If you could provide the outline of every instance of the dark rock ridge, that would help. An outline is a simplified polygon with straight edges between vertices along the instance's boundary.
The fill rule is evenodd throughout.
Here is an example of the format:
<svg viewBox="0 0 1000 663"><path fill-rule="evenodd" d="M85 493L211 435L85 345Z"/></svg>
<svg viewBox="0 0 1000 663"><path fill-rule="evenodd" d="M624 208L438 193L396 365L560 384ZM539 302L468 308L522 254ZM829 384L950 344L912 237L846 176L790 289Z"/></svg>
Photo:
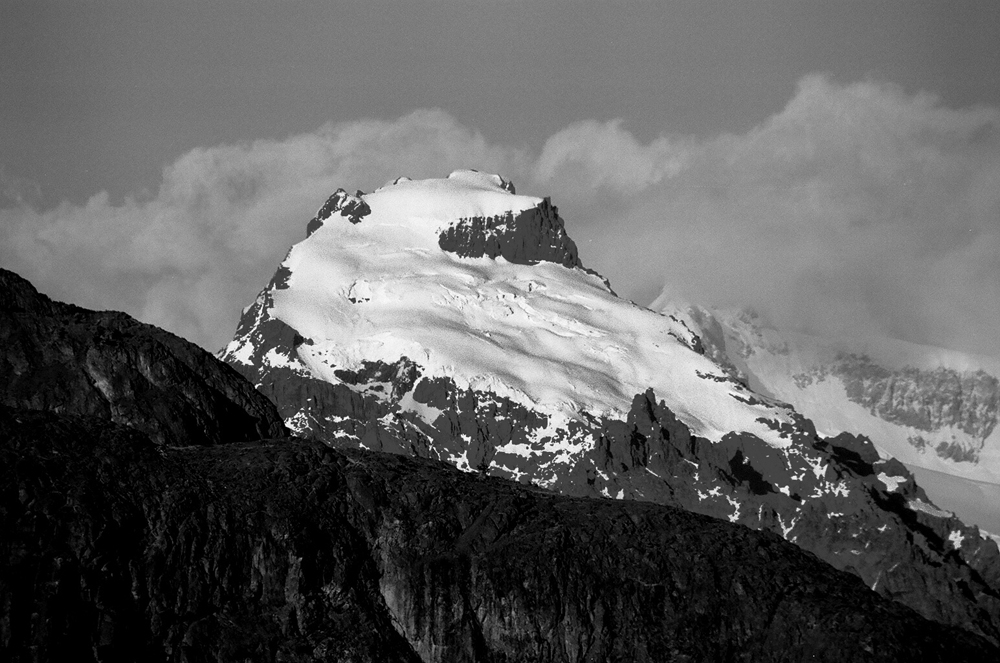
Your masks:
<svg viewBox="0 0 1000 663"><path fill-rule="evenodd" d="M370 214L371 210L367 203L363 200L364 193L359 190L352 195L342 188L338 188L319 209L313 219L307 223L307 237L317 230L336 212L354 224L359 223L362 218Z"/></svg>
<svg viewBox="0 0 1000 663"><path fill-rule="evenodd" d="M560 497L497 479L474 477L430 461L331 448L316 441L284 440L184 448L159 447L141 433L97 418L0 408L0 657L7 661L620 661L996 661L1000 651L976 635L927 621L773 535L654 504Z"/></svg>
<svg viewBox="0 0 1000 663"><path fill-rule="evenodd" d="M236 373L204 350L174 335L150 325L143 324L122 313L92 311L54 301L36 291L30 283L10 271L0 271L0 405L104 417L142 432L158 443L174 445L208 444L284 436L286 430L274 406Z"/></svg>
<svg viewBox="0 0 1000 663"><path fill-rule="evenodd" d="M442 231L439 237L440 248L463 257L502 257L510 262L520 264L533 264L544 261L560 264L566 267L582 267L576 245L565 232L564 223L558 214L558 209L546 197L539 205L519 212L507 212L501 216L463 218Z"/></svg>

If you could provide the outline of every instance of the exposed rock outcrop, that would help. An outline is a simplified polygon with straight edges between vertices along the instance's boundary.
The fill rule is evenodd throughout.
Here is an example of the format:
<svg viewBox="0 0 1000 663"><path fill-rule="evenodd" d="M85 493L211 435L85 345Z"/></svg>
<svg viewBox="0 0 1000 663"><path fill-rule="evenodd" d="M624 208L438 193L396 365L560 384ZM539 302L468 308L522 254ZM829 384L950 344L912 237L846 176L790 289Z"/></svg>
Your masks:
<svg viewBox="0 0 1000 663"><path fill-rule="evenodd" d="M947 427L955 427L980 440L985 440L995 429L1000 411L1000 380L982 370L964 373L951 369L920 370L909 367L894 371L881 367L864 355L841 353L832 371L844 382L848 398L866 407L874 414L886 420L926 431L932 431Z"/></svg>
<svg viewBox="0 0 1000 663"><path fill-rule="evenodd" d="M338 188L319 209L313 219L307 223L307 238L336 212L354 224L358 223L372 211L363 199L364 193L359 190L352 195L342 188Z"/></svg>
<svg viewBox="0 0 1000 663"><path fill-rule="evenodd" d="M546 197L540 205L516 213L508 212L503 215L483 218L475 217L462 219L442 231L439 238L439 247L463 257L502 257L510 262L520 264L532 264L542 261L552 262L568 267L582 267L576 245L565 232L564 223L558 214L558 210Z"/></svg>
<svg viewBox="0 0 1000 663"><path fill-rule="evenodd" d="M148 434L155 442L174 445L211 444L285 435L284 425L274 406L233 370L198 347L174 335L118 312L97 312L54 301L36 291L30 283L10 271L0 270L0 393L0 405L104 417Z"/></svg>

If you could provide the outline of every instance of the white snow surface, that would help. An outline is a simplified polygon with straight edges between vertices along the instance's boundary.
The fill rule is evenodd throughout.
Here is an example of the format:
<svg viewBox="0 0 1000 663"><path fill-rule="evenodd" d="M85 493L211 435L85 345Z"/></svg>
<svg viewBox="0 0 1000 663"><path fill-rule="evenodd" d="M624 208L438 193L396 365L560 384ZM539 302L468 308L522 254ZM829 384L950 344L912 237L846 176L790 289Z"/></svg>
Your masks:
<svg viewBox="0 0 1000 663"><path fill-rule="evenodd" d="M492 392L550 415L576 419L584 414L624 417L634 396L651 388L696 435L715 441L730 431L753 433L775 447L787 447L791 442L757 419L792 422L790 410L768 404L740 402L753 394L731 381L715 381L704 376L722 376L719 367L673 338L690 336L678 322L615 296L597 275L547 262L530 265L513 264L501 258L462 258L439 248L439 233L462 218L515 213L541 204L540 198L510 194L500 187L500 177L460 170L445 179L401 180L362 197L372 211L355 225L336 213L308 238L293 247L283 265L291 271L286 288L272 290L274 307L271 313L314 343L298 346L299 358L316 377L336 383L335 369L357 369L365 361L395 362L405 356L419 365L425 377L451 377L459 387Z"/></svg>

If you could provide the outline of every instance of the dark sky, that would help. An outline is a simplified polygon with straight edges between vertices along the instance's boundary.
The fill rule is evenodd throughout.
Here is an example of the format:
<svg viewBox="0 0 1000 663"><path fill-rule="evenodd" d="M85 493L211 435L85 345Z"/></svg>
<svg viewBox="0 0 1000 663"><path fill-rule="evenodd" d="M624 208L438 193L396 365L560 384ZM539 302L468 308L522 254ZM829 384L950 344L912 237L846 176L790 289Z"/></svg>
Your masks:
<svg viewBox="0 0 1000 663"><path fill-rule="evenodd" d="M380 2L116 2L5 0L0 6L0 158L6 176L38 184L44 202L81 201L103 189L116 196L158 184L161 168L193 148L311 131L328 121L395 118L418 108L441 108L494 141L533 146L575 120L621 118L638 139L645 142L664 132L704 135L747 130L783 108L803 74L826 73L842 83L872 78L938 94L950 105L1000 104L1000 4L909 0L607 2L603 0Z"/></svg>
<svg viewBox="0 0 1000 663"><path fill-rule="evenodd" d="M51 295L87 306L122 309L215 349L230 336L240 310L264 284L311 214L336 187L369 189L396 175L441 176L462 166L503 172L517 181L519 192L553 196L587 264L610 276L618 292L646 304L666 285L687 298L711 305L751 304L770 312L779 324L819 333L872 333L1000 356L1000 3L896 0L610 2L597 0L385 2L61 2L2 0L0 4L0 264L23 274Z"/></svg>

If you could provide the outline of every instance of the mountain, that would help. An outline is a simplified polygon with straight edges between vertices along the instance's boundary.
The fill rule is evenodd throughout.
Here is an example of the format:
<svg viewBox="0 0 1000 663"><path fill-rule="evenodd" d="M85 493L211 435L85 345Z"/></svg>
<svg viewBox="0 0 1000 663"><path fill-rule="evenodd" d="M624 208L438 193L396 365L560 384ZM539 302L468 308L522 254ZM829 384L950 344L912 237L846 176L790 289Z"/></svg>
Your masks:
<svg viewBox="0 0 1000 663"><path fill-rule="evenodd" d="M37 291L28 281L7 270L0 269L0 404L6 406L103 417L145 433L158 443L174 445L200 445L283 436L288 434L273 404L244 381L237 373L200 348L172 334L118 312L97 312L54 301Z"/></svg>
<svg viewBox="0 0 1000 663"><path fill-rule="evenodd" d="M977 634L927 620L774 535L663 505L559 496L540 488L462 472L440 462L331 446L291 436L244 440L244 435L284 433L262 396L226 366L185 341L120 314L93 312L50 301L14 274L2 273L2 353L8 405L0 404L0 661L214 661L663 661L996 661L1000 649ZM100 367L112 367L112 388L88 383ZM171 427L178 414L199 426Z"/></svg>
<svg viewBox="0 0 1000 663"><path fill-rule="evenodd" d="M934 506L901 462L881 458L869 440L847 433L826 437L794 407L756 391L707 353L703 340L681 316L660 314L617 297L603 277L584 267L556 209L548 199L517 195L512 185L499 176L459 170L446 178L415 182L402 178L369 194L337 190L308 223L306 239L292 247L268 285L243 313L233 341L220 355L274 401L290 429L339 448L376 450L446 461L463 470L506 478L574 496L606 497L671 505L774 533L862 579L872 589L942 623L958 625L1000 642L1000 554L995 541Z"/></svg>
<svg viewBox="0 0 1000 663"><path fill-rule="evenodd" d="M995 532L1000 532L1000 505L996 501L979 499L982 493L1000 496L1000 360L888 339L831 339L779 330L753 310L716 310L674 301L667 290L650 307L684 320L700 337L707 354L725 368L731 377L751 386L757 392L792 404L829 437L845 431L866 434L883 454L901 460L919 474L926 488L941 495L940 505L953 509Z"/></svg>

